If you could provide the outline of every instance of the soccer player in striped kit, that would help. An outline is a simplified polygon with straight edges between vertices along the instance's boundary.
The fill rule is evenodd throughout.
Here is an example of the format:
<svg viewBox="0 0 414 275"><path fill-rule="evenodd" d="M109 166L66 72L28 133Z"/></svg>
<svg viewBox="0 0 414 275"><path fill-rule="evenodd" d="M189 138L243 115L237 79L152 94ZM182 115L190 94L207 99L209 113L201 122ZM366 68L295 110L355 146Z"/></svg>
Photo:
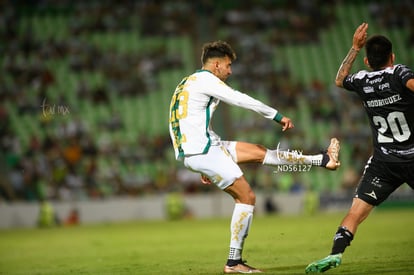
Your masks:
<svg viewBox="0 0 414 275"><path fill-rule="evenodd" d="M401 64L394 65L395 56L392 50L392 43L383 35L374 35L367 39L368 24L362 23L355 31L353 38L353 44L340 67L335 80L337 86L357 93L363 103L371 127L374 150L373 154L367 162L365 169L355 193L352 205L336 232L331 252L327 257L309 264L305 269L306 273L317 273L326 271L341 264L342 255L353 239L358 227L368 216L373 208L387 199L389 195L405 182L414 189L414 72L406 66ZM372 71L363 70L350 75L350 71L358 53L365 46L366 56L363 61Z"/></svg>

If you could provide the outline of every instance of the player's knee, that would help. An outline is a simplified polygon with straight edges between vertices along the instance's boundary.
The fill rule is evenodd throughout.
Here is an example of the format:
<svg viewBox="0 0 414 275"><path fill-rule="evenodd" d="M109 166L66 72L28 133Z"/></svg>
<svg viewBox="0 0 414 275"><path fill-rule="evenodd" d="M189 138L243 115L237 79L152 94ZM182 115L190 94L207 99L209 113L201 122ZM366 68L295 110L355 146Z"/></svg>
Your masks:
<svg viewBox="0 0 414 275"><path fill-rule="evenodd" d="M256 199L256 194L251 190L250 189L249 195L249 199L250 203L248 204L255 205Z"/></svg>
<svg viewBox="0 0 414 275"><path fill-rule="evenodd" d="M232 196L235 200L237 202L245 204L254 205L255 205L256 200L256 196L254 192L244 177L243 176L239 178L234 182L234 183L225 189L223 190Z"/></svg>
<svg viewBox="0 0 414 275"><path fill-rule="evenodd" d="M241 201L241 203L252 205L255 205L256 199L256 195L251 189L247 191L246 194L243 195L240 201Z"/></svg>

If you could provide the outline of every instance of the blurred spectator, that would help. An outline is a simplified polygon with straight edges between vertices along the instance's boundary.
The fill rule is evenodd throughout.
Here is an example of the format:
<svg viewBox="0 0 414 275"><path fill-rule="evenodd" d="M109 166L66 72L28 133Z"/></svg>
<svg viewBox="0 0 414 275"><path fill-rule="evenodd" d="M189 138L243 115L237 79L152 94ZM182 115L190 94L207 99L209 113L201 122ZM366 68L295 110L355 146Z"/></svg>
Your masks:
<svg viewBox="0 0 414 275"><path fill-rule="evenodd" d="M37 223L39 227L43 228L52 227L59 225L60 223L59 219L56 214L52 204L46 200L41 199L39 205L39 210Z"/></svg>
<svg viewBox="0 0 414 275"><path fill-rule="evenodd" d="M63 150L63 156L69 167L75 167L80 161L82 157L82 149L79 143L79 141L77 137L73 137L69 138L68 143Z"/></svg>
<svg viewBox="0 0 414 275"><path fill-rule="evenodd" d="M80 219L79 212L77 208L72 208L69 214L64 221L64 225L67 226L71 226L78 225L80 223Z"/></svg>

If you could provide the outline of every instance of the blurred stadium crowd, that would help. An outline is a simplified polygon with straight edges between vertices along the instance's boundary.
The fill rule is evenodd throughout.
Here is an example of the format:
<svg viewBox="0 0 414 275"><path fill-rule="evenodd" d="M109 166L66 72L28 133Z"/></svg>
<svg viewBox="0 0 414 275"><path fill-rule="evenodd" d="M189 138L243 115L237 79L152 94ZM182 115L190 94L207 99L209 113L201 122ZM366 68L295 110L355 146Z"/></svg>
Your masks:
<svg viewBox="0 0 414 275"><path fill-rule="evenodd" d="M180 188L182 181L186 192L207 192L193 175L186 174L174 160L167 129L167 117L169 97L180 78L198 68L198 56L201 43L219 37L230 42L238 54L238 60L234 65L231 84L245 92L256 91L258 97L295 118L303 106L298 106L298 98L304 99L311 114L311 120L332 126L322 139L334 134L352 144L348 157L353 160L349 168L350 176L344 172L344 184L352 187L370 151L369 136L361 106L348 95L343 96L322 80L315 79L309 83L302 83L292 80L292 72L287 66L283 54L275 52L276 47L287 45L304 45L318 41L320 31L328 27L336 21L335 7L343 1L265 1L179 1L68 1L0 1L1 68L0 81L0 170L0 201L36 201L44 198L58 200L75 200L121 196L137 196ZM414 11L412 1L374 1L366 6L379 26L412 29L406 43L412 47L414 43ZM245 116L239 112L223 114L225 124L232 119L226 133L230 137L244 137L263 142L262 136L277 140L277 129L255 115ZM289 146L312 150L320 147L318 137L308 138L308 132L303 130L289 141ZM170 50L168 41L189 37L190 45L182 55ZM165 86L159 81L166 71L179 78L167 78ZM247 166L247 172L254 176L257 168ZM154 105L147 100L152 92L156 96ZM267 185L258 180L251 180L259 188ZM129 126L136 124L143 125L138 128ZM132 35L140 39L129 40Z"/></svg>

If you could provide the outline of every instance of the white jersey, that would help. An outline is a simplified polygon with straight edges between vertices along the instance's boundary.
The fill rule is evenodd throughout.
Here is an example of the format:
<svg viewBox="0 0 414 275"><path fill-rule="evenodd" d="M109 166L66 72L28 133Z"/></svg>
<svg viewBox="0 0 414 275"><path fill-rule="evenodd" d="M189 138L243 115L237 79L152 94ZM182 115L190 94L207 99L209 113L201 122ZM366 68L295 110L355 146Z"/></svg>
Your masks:
<svg viewBox="0 0 414 275"><path fill-rule="evenodd" d="M209 71L203 70L198 71L182 80L176 88L171 101L170 109L169 130L174 147L176 159L182 159L187 156L207 153L211 145L220 143L220 138L211 128L210 122L216 108L220 101L254 111L269 119L274 119L277 113L277 110L268 106L257 100L245 94L231 88Z"/></svg>

